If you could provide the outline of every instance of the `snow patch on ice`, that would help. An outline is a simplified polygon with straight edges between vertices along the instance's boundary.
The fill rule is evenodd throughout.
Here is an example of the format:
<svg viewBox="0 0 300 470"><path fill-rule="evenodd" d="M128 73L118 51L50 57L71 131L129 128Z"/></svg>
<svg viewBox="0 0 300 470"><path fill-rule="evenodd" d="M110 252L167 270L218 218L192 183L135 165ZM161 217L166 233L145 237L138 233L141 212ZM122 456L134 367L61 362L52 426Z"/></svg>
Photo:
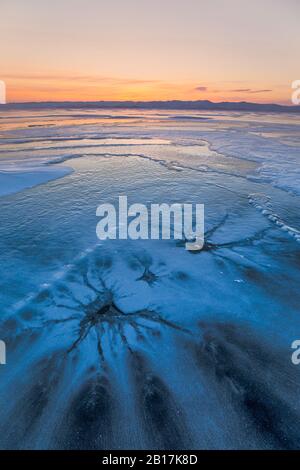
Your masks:
<svg viewBox="0 0 300 470"><path fill-rule="evenodd" d="M286 224L272 209L272 205L270 201L270 197L263 194L255 193L248 196L249 203L255 207L259 211L280 229L285 232L286 232L300 244L300 231L297 229Z"/></svg>
<svg viewBox="0 0 300 470"><path fill-rule="evenodd" d="M45 167L27 168L25 169L20 167L16 170L6 170L0 169L0 196L3 196L15 193L50 181L56 179L63 177L71 173L73 170L67 167Z"/></svg>

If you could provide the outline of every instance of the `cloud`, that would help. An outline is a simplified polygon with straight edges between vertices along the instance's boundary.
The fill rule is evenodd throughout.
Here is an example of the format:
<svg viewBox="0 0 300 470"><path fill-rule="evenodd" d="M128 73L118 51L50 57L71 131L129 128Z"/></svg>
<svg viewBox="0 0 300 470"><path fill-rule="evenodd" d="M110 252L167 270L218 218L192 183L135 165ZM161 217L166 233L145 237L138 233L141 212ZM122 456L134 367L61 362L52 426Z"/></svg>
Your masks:
<svg viewBox="0 0 300 470"><path fill-rule="evenodd" d="M207 91L207 87L203 86L197 86L195 89L195 91L202 91L200 92L204 91Z"/></svg>
<svg viewBox="0 0 300 470"><path fill-rule="evenodd" d="M238 92L236 93L243 92L251 92L251 89L249 88L243 88L239 89L234 89L229 91L234 92Z"/></svg>
<svg viewBox="0 0 300 470"><path fill-rule="evenodd" d="M257 90L249 88L243 88L239 89L234 89L230 91L232 92L241 93L239 92L245 93L245 92L254 94L257 93L265 93L273 91L270 89L259 89Z"/></svg>
<svg viewBox="0 0 300 470"><path fill-rule="evenodd" d="M261 89L259 90L251 90L250 93L265 93L273 91L270 89Z"/></svg>
<svg viewBox="0 0 300 470"><path fill-rule="evenodd" d="M85 84L88 83L96 85L100 84L119 85L147 85L158 84L162 83L159 80L127 78L121 78L106 76L92 75L60 74L51 74L47 75L43 74L23 74L5 74L0 77L7 80L20 81L28 81L47 82L76 82L80 83L81 82Z"/></svg>

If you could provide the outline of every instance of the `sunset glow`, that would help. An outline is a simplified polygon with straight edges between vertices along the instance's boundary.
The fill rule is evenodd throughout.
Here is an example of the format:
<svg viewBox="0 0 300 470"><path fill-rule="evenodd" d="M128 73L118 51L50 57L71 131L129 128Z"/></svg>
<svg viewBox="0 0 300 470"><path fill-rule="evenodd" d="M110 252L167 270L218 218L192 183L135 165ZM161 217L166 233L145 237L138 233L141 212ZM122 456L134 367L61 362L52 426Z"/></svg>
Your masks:
<svg viewBox="0 0 300 470"><path fill-rule="evenodd" d="M239 0L201 2L190 0L184 2L167 0L163 2L130 0L126 2L119 0L109 1L55 0L46 4L37 0L2 0L1 5L1 18L5 19L0 31L1 67L1 79L7 83L7 98L9 102L22 101L165 100L194 100L272 102L290 104L291 82L298 78L297 43L300 4L291 0L287 2L265 1L263 9L261 2L256 0L239 9ZM252 27L256 34L251 36Z"/></svg>

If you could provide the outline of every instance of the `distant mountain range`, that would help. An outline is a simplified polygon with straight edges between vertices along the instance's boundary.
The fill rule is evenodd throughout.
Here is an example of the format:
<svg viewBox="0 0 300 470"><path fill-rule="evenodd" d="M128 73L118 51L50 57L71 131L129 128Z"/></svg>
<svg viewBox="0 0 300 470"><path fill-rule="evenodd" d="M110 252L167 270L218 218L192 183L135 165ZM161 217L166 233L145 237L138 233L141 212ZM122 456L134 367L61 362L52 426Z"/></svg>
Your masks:
<svg viewBox="0 0 300 470"><path fill-rule="evenodd" d="M169 101L104 101L82 102L45 102L11 103L4 105L0 105L0 110L11 109L45 109L49 108L54 109L113 109L142 109L165 110L191 110L195 111L208 110L231 111L273 112L296 113L300 113L300 106L287 106L276 104L265 104L246 102L213 102L206 100L188 101L173 100Z"/></svg>

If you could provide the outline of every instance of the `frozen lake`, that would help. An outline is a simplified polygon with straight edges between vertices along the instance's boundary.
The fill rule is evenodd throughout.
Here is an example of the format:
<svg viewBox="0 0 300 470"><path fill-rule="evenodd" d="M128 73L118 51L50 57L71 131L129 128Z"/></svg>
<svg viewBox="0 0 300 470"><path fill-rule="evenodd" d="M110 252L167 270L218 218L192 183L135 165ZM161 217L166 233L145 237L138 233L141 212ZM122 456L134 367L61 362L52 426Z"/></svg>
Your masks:
<svg viewBox="0 0 300 470"><path fill-rule="evenodd" d="M0 365L0 449L246 449L300 448L300 367L291 363L291 343L300 337L300 273L300 118L296 116L229 112L96 111L76 110L11 111L0 115L0 338L7 344L7 366ZM201 203L205 205L205 244L202 251L194 254L185 250L184 240L98 240L96 236L96 207L103 202L117 203L118 195L127 195L130 203Z"/></svg>

